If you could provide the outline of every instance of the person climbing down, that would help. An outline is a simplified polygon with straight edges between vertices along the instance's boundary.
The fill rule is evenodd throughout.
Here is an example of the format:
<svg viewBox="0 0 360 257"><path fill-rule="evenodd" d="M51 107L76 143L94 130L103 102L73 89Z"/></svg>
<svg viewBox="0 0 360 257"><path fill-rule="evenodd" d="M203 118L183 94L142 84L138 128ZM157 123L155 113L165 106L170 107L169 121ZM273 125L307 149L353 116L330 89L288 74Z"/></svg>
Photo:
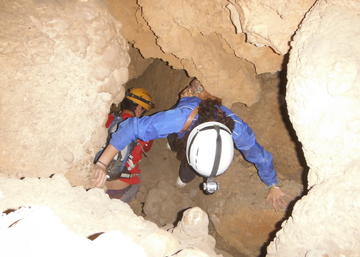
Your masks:
<svg viewBox="0 0 360 257"><path fill-rule="evenodd" d="M167 136L169 149L177 153L177 159L180 160L179 175L176 182L177 187L181 188L185 186L194 179L197 173L206 179L203 185L203 190L207 193L214 193L219 187L214 178L225 172L230 165L232 161L234 153L234 144L232 136L234 125L234 120L226 115L220 108L221 104L219 99L204 99L199 105L190 115L187 122L189 124L182 129L183 133L174 133ZM196 121L192 124L195 115L198 115ZM186 129L189 125L190 129Z"/></svg>
<svg viewBox="0 0 360 257"><path fill-rule="evenodd" d="M126 150L121 152L121 156L115 156L112 161L105 165L105 162L102 161L103 149L99 151L94 161L96 168L107 172L108 180L105 182L106 192L111 198L119 199L125 202L128 202L134 199L140 187L140 177L141 171L139 167L139 164L144 154L150 150L153 142L152 140L146 141L138 139L130 143L126 148ZM131 117L139 117L143 116L145 112L153 108L152 98L146 90L142 88L132 88L126 91L125 97L117 109L116 104L112 104L108 115L108 119L105 125L109 132L106 146L111 139L112 135L116 130L120 123Z"/></svg>
<svg viewBox="0 0 360 257"><path fill-rule="evenodd" d="M233 157L234 146L243 153L245 159L251 162L256 166L261 181L270 188L267 197L276 211L285 207L286 203L285 199L286 195L278 185L276 172L273 166L272 155L268 152L257 142L254 134L250 127L229 109L222 105L220 99L209 94L195 77L190 83L180 94L180 99L174 108L148 116L137 118L130 118L120 124L119 128L114 134L104 152L101 161L107 166L114 156L131 142L138 138L142 140L151 140L159 138L164 138L170 135L173 139L168 141L177 152L177 156L181 161L178 180L184 184L190 182L195 176L194 170L197 174L205 177L206 181L203 185L204 190L212 193L217 190L214 181L214 177L221 174L229 167ZM93 175L94 186L102 187L107 176L102 169L95 169Z"/></svg>

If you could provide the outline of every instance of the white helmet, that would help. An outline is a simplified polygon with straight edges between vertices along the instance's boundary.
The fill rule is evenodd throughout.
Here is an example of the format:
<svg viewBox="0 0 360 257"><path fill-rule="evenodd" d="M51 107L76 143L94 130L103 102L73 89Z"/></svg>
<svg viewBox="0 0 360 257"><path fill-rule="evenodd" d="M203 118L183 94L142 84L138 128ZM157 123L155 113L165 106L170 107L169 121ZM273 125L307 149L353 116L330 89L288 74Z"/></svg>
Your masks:
<svg viewBox="0 0 360 257"><path fill-rule="evenodd" d="M218 122L211 121L203 123L195 127L190 133L187 141L186 154L188 162L201 176L208 177L214 177L222 174L230 165L232 161L234 153L234 146L232 136L230 129L223 124Z"/></svg>

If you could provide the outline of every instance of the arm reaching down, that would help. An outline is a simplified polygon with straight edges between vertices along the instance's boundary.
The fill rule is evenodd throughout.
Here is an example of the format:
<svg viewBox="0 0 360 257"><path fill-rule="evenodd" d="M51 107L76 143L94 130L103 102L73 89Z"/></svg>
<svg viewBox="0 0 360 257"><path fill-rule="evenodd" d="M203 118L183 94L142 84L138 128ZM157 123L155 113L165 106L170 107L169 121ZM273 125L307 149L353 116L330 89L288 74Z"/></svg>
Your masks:
<svg viewBox="0 0 360 257"><path fill-rule="evenodd" d="M279 186L272 186L269 190L266 200L270 203L275 210L275 211L279 211L287 206L288 202L287 202L286 198L290 197L282 191Z"/></svg>
<svg viewBox="0 0 360 257"><path fill-rule="evenodd" d="M115 147L110 144L105 148L105 149L99 159L95 164L93 169L92 178L92 183L93 187L103 187L106 180L106 170L109 164L114 157L118 152L118 151Z"/></svg>

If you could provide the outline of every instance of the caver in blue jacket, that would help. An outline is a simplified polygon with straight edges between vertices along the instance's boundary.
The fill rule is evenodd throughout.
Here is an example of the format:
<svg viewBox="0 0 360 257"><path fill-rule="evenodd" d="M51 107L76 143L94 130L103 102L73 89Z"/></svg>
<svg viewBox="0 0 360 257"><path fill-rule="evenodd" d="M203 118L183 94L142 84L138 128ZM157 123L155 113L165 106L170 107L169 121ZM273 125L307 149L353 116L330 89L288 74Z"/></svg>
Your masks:
<svg viewBox="0 0 360 257"><path fill-rule="evenodd" d="M175 108L152 115L139 118L130 118L121 123L117 131L112 136L110 142L117 150L121 150L126 146L138 138L144 141L167 137L170 133L180 133L189 115L200 103L202 99L195 97L182 97ZM252 162L257 167L260 178L266 185L271 186L277 184L277 177L273 165L272 155L261 146L257 142L254 134L250 127L230 110L224 106L220 107L226 114L234 120L233 138L236 148L240 150L248 161ZM196 121L197 117L194 118L193 123Z"/></svg>

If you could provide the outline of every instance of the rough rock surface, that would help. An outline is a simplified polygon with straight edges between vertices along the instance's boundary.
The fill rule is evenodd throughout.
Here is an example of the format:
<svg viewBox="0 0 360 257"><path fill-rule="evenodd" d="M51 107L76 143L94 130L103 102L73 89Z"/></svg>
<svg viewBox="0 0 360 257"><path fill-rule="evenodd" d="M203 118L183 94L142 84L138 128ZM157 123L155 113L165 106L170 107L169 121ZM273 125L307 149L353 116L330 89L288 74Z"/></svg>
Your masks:
<svg viewBox="0 0 360 257"><path fill-rule="evenodd" d="M43 206L35 206L33 207L22 207L18 210L8 213L10 214L0 216L0 239L2 243L1 252L2 256L35 256L44 257L49 255L58 257L65 256L90 256L92 257L104 255L110 255L114 253L114 244L123 253L130 257L146 257L144 249L133 241L133 239L119 231L113 231L100 234L93 242L85 237L81 237L72 231L62 222L60 218L54 214L50 208Z"/></svg>
<svg viewBox="0 0 360 257"><path fill-rule="evenodd" d="M310 168L308 179L310 192L296 204L291 218L282 224L282 229L277 234L275 239L268 248L268 256L359 256L360 249L359 238L360 234L359 215L360 208L359 199L360 188L359 184L360 156L360 87L359 64L360 48L358 43L360 39L360 6L358 1L319 0L308 14L297 33L292 44L288 73L288 89L287 98L289 113L294 127L303 146L305 157Z"/></svg>
<svg viewBox="0 0 360 257"><path fill-rule="evenodd" d="M183 210L195 205L195 202L178 190L174 190L174 185L168 183L164 181L160 181L157 185L150 189L148 193L144 202L144 206L143 211L147 218L148 219L158 224L165 225L168 223L174 223L176 220L178 215L177 215L180 210Z"/></svg>
<svg viewBox="0 0 360 257"><path fill-rule="evenodd" d="M285 54L289 51L291 39L298 27L307 12L316 1L316 0L265 0L260 1L256 0L230 0L238 13L239 19L239 23L241 27L241 31L245 33L247 37L247 41L258 46L269 46L275 51L280 54Z"/></svg>
<svg viewBox="0 0 360 257"><path fill-rule="evenodd" d="M0 238L2 243L1 254L16 256L32 253L37 256L53 256L76 255L97 256L101 254L117 251L127 256L146 257L179 256L222 257L214 251L215 242L213 238L206 233L208 221L207 214L198 208L190 209L183 217L180 223L174 230L173 234L162 229L153 223L135 215L127 204L119 200L111 200L101 189L94 189L87 191L81 187L72 187L60 173L52 178L43 179L27 178L23 180L0 178L0 211L5 212L0 215ZM201 233L195 235L188 232L197 227L203 229ZM197 245L194 245L193 241L197 241ZM186 254L191 251L192 255Z"/></svg>
<svg viewBox="0 0 360 257"><path fill-rule="evenodd" d="M172 151L166 150L166 140L156 140L152 150L148 153L148 157L142 161L141 166L143 171L141 189L136 200L129 204L138 215L143 211L146 219L162 226L177 223L178 215L188 208L198 206L209 214L209 218L212 225L213 235L218 235L217 242L220 237L226 242L219 247L238 257L240 253L246 256L259 256L261 247L269 240L271 233L280 228L275 225L284 218L285 212L276 212L265 201L267 190L266 186L260 181L253 166L247 162L237 153L232 165L224 175L217 177L220 187L219 191L212 195L205 195L200 188L201 178L197 177L183 189L176 188L175 183L178 173L179 162ZM290 195L292 199L301 194L303 188L301 184L289 180L281 179L284 191ZM229 245L233 249L228 249ZM144 207L140 207L143 203Z"/></svg>
<svg viewBox="0 0 360 257"><path fill-rule="evenodd" d="M261 96L260 101L249 108L241 104L236 104L232 106L232 110L240 116L253 130L256 135L258 140L268 151L272 153L274 160L274 164L280 178L288 179L292 179L299 183L303 183L306 178L307 169L304 160L302 150L289 119L286 108L285 97L285 84L278 75L264 74L260 76L263 82L261 85Z"/></svg>
<svg viewBox="0 0 360 257"><path fill-rule="evenodd" d="M141 8L135 0L105 0L109 7L109 10L113 16L120 20L122 25L122 33L127 40L136 48L140 50L142 55L146 58L159 58L170 63L173 67L178 68L182 68L181 60L180 60L170 53L166 53L162 51L160 46L156 42L156 38L143 16Z"/></svg>
<svg viewBox="0 0 360 257"><path fill-rule="evenodd" d="M154 59L152 58L145 59L141 54L139 50L133 47L129 47L129 55L131 60L128 68L129 72L129 81L138 77L142 75L146 70L154 61Z"/></svg>
<svg viewBox="0 0 360 257"><path fill-rule="evenodd" d="M267 188L259 179L253 166L249 166L239 155L225 175L216 179L220 184L221 190L212 196L202 194L199 196L201 204L196 202L197 206L201 206L202 209L206 210L216 230L223 239L231 246L247 256L260 256L263 246L267 243L273 232L278 229L277 223L283 219L286 214L286 210L275 212L272 208L270 204L266 202ZM283 184L282 188L290 197L289 202L302 193L302 185L287 180L279 180ZM291 208L291 204L287 207Z"/></svg>
<svg viewBox="0 0 360 257"><path fill-rule="evenodd" d="M128 80L127 69L129 62L128 45L119 32L120 24L114 20L100 0L84 1L33 1L17 0L15 1L0 1L0 30L2 34L0 41L0 88L1 92L0 99L0 172L15 176L48 176L53 173L64 173L71 171L66 175L74 181L85 178L95 148L102 144L105 131L98 129L104 121L113 95L122 93L122 84Z"/></svg>
<svg viewBox="0 0 360 257"><path fill-rule="evenodd" d="M109 14L100 1L95 0L69 1L33 1L17 0L0 2L0 29L3 33L0 42L1 93L0 100L0 175L7 174L14 176L47 176L53 173L64 173L73 182L84 181L94 151L103 141L105 131L101 129L109 106L115 95L120 98L123 92L121 86L127 79L129 59L127 43L119 32L120 26ZM270 256L283 256L356 255L359 250L357 238L359 238L358 215L347 215L359 209L357 196L359 189L352 181L358 181L359 159L359 122L358 57L359 25L359 1L319 0L305 20L295 39L290 58L288 96L290 114L311 170L309 174L309 194L296 205L292 218L283 224L284 228L268 249ZM227 105L238 101L254 106L263 93L256 72L275 71L280 68L282 57L274 55L268 47L258 48L245 43L245 36L240 29L245 23L249 36L255 28L266 32L263 37L278 51L284 51L291 37L291 29L274 24L265 19L265 23L275 29L281 28L287 35L273 33L259 21L252 24L238 7L241 2L243 8L255 5L255 1L181 1L136 1L109 1L116 8L110 10L125 23L121 33L147 57L161 58L175 68L186 68L189 74L198 76L211 92L223 97ZM197 205L210 213L210 220L217 232L240 252L254 257L274 230L276 222L283 218L283 213L275 213L263 201L267 189L258 180L255 169L238 155L226 175L219 178L223 190L212 196L202 195L196 180L183 189L161 186L170 190L179 190L168 194L154 194L146 200L156 206L146 209L150 219L164 212L167 206L174 207L160 223L174 222L177 209ZM5 180L0 185L0 205L5 209L29 206L28 202L48 205L57 204L58 197L63 204L53 207L60 212L64 209L69 213L64 222L87 237L91 233L108 231L114 228L114 212L122 214L131 210L123 205L116 206L99 190L92 190L86 193L84 189L67 186L58 188L54 179ZM261 8L260 18L275 12L278 21L295 18L289 24L295 29L313 2L309 1L289 2L267 1L273 8ZM136 218L133 228L146 238L141 242L152 255L159 257L177 244L166 235L151 233L158 230L154 224L141 227L142 218ZM153 158L153 173L149 172L148 187L155 186L159 179L175 182L177 174L174 160L157 152ZM86 195L81 210L73 210L79 195L65 199L63 194L70 190ZM155 62L149 66L146 61L136 74L144 70L161 75L160 64ZM177 256L208 256L200 249L184 249ZM301 185L288 183L284 189L295 197L301 189ZM179 193L188 198L177 206L168 197ZM79 227L86 215L91 215L89 228ZM291 7L298 8L300 3L309 7L301 6L298 12L285 10ZM111 209L104 218L102 204ZM266 33L284 38L279 43ZM11 192L11 205L3 196ZM37 194L42 181L47 185ZM155 172L163 172L164 176L154 177ZM330 224L332 228L321 227L317 224ZM155 204L162 204L160 213ZM13 223L14 229L23 222ZM130 224L120 223L121 228ZM210 239L205 245L214 243ZM172 92L170 87L163 91ZM18 201L23 197L30 200ZM105 224L98 224L101 219Z"/></svg>
<svg viewBox="0 0 360 257"><path fill-rule="evenodd" d="M326 181L313 187L306 196L296 203L290 218L282 224L282 228L278 233L267 249L267 256L271 257L306 256L314 257L321 256L335 257L342 256L359 257L360 247L359 239L360 235L360 227L359 223L360 217L359 211L360 207L360 187L358 183L352 183L359 180L359 163L352 163L348 168L345 176L341 176Z"/></svg>
<svg viewBox="0 0 360 257"><path fill-rule="evenodd" d="M149 1L138 1L139 6L133 1L108 1L114 16L120 19L124 26L124 36L139 49L145 57L152 57L161 58L175 68L186 69L190 76L197 76L211 93L218 95L223 98L224 102L229 105L235 102L241 102L251 105L258 100L259 88L255 70L259 73L266 72L274 72L281 69L282 57L274 53L267 47L259 48L246 43L244 34L237 34L231 19L230 7L226 7L229 3L225 1L212 1L208 2L190 1L172 1L164 0L155 2Z"/></svg>
<svg viewBox="0 0 360 257"><path fill-rule="evenodd" d="M203 210L198 207L194 207L188 209L184 212L181 220L174 229L170 230L176 239L177 238L180 242L180 246L198 248L204 250L208 254L212 256L217 254L213 250L215 247L215 239L208 234L208 230L209 222L208 216Z"/></svg>
<svg viewBox="0 0 360 257"><path fill-rule="evenodd" d="M139 166L143 169L141 188L136 201L129 204L138 215L144 215L146 219L152 221L161 226L176 222L179 215L188 207L199 206L210 214L211 227L210 232L215 237L220 248L226 250L236 257L241 252L247 256L256 256L260 249L278 227L276 223L283 219L283 213L276 213L265 203L266 187L260 182L253 166L244 160L237 154L232 168L223 176L219 177L220 185L220 191L213 196L204 195L199 187L202 179L198 178L183 189L175 189L175 184L179 163L174 154L167 149L165 139L155 141L152 149L143 160ZM275 75L261 75L262 91L260 101L249 108L238 104L231 108L253 128L260 142L273 154L277 170L285 191L294 197L300 194L303 188L301 184L302 167L298 161L294 145L284 123L284 104L283 85L279 85L279 78ZM175 103L178 90L186 85L188 80L181 71L177 71L172 69L159 60L155 60L141 76L127 83L127 86L148 86L149 91L154 95L156 106L161 109L168 108Z"/></svg>
<svg viewBox="0 0 360 257"><path fill-rule="evenodd" d="M228 46L222 42L221 34L216 34L216 30L223 31L233 31L233 27L229 18L229 13L222 11L222 2L174 1L163 0L155 2L143 0L138 2L142 7L144 17L157 37L157 41L163 51L172 53L184 62L191 62L184 67L190 75L195 76L205 85L210 92L222 98L225 103L239 102L245 102L250 105L254 103L258 100L259 84L255 76L255 70L251 64L235 56L232 51L226 51ZM225 84L227 88L227 93L223 92ZM212 13L216 13L216 15L209 15ZM203 17L203 19L198 19L198 17ZM180 7L183 9L179 12ZM179 40L172 40L175 38Z"/></svg>
<svg viewBox="0 0 360 257"><path fill-rule="evenodd" d="M360 27L351 25L360 23L359 11L360 6L358 1L349 1L345 2L332 0L333 1L320 1L309 15L302 25L302 29L297 33L293 46L294 50L291 53L288 72L288 89L286 98L290 117L295 129L302 144L306 160L311 170L308 177L310 187L333 177L344 174L350 163L360 160L360 120L359 65L360 61L358 55L360 48L357 43L360 38Z"/></svg>
<svg viewBox="0 0 360 257"><path fill-rule="evenodd" d="M186 74L185 70L178 70L170 68L167 64L162 61L158 59L155 59L140 76L126 83L126 88L137 87L142 87L148 90L153 97L153 101L155 105L154 109L150 110L147 114L153 113L159 111L167 110L174 106L178 99L179 92L187 86L190 80L190 79Z"/></svg>

